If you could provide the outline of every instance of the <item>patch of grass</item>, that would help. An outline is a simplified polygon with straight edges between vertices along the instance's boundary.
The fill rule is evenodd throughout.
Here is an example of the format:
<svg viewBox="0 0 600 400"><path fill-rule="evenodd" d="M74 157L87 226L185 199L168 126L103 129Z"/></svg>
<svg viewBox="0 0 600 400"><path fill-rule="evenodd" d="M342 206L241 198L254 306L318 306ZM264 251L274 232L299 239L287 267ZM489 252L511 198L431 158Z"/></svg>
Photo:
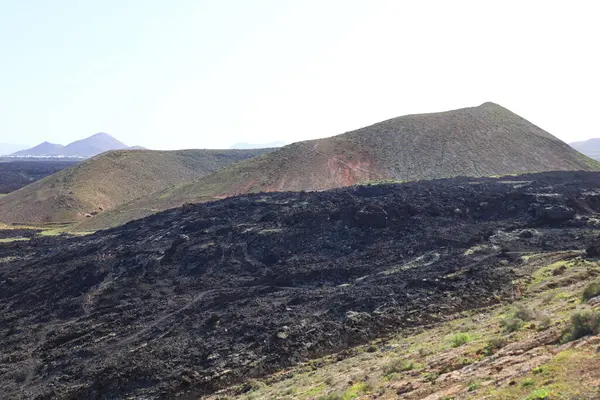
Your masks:
<svg viewBox="0 0 600 400"><path fill-rule="evenodd" d="M538 324L537 325L536 329L539 331L547 330L552 324L552 320L549 316L545 316L540 319Z"/></svg>
<svg viewBox="0 0 600 400"><path fill-rule="evenodd" d="M535 385L535 383L532 378L526 378L521 384L522 387L530 387Z"/></svg>
<svg viewBox="0 0 600 400"><path fill-rule="evenodd" d="M463 345L471 341L473 339L472 338L469 334L465 333L458 333L454 335L453 335L450 340L451 346L455 348Z"/></svg>
<svg viewBox="0 0 600 400"><path fill-rule="evenodd" d="M342 394L337 393L333 393L328 395L318 397L318 400L343 400L344 398Z"/></svg>
<svg viewBox="0 0 600 400"><path fill-rule="evenodd" d="M545 370L543 366L536 366L532 371L532 373L536 375L544 373Z"/></svg>
<svg viewBox="0 0 600 400"><path fill-rule="evenodd" d="M499 337L495 337L489 340L484 348L484 354L488 356L493 354L496 351L500 349L505 346L507 342L505 338Z"/></svg>
<svg viewBox="0 0 600 400"><path fill-rule="evenodd" d="M523 306L519 306L515 312L514 317L521 320L525 322L528 322L536 319L537 315L535 311L530 308Z"/></svg>
<svg viewBox="0 0 600 400"><path fill-rule="evenodd" d="M322 384L312 388L306 392L304 394L307 396L313 396L325 390L326 388L325 384Z"/></svg>
<svg viewBox="0 0 600 400"><path fill-rule="evenodd" d="M582 301L587 301L594 297L599 296L600 294L600 281L596 281L588 284L584 290L582 294Z"/></svg>
<svg viewBox="0 0 600 400"><path fill-rule="evenodd" d="M335 399L348 400L352 400L362 395L369 393L373 388L371 384L367 382L360 382L353 385L349 388L339 397L333 398Z"/></svg>
<svg viewBox="0 0 600 400"><path fill-rule="evenodd" d="M534 391L529 394L526 398L526 400L538 400L549 399L551 395L551 391L550 391L546 389L535 389Z"/></svg>
<svg viewBox="0 0 600 400"><path fill-rule="evenodd" d="M506 333L511 333L520 330L524 326L525 322L528 322L536 320L542 316L535 310L526 306L520 305L513 312L507 316L501 319L500 325ZM549 327L549 320L545 322Z"/></svg>
<svg viewBox="0 0 600 400"><path fill-rule="evenodd" d="M404 372L412 370L415 368L415 364L411 361L400 359L395 359L388 364L384 366L383 371L386 376L396 373Z"/></svg>
<svg viewBox="0 0 600 400"><path fill-rule="evenodd" d="M440 374L436 372L430 372L422 375L422 377L423 381L428 382L433 382L439 378Z"/></svg>
<svg viewBox="0 0 600 400"><path fill-rule="evenodd" d="M523 321L520 319L516 318L512 318L508 317L510 318L505 318L500 321L500 324L506 333L509 333L517 331L521 329L523 325Z"/></svg>

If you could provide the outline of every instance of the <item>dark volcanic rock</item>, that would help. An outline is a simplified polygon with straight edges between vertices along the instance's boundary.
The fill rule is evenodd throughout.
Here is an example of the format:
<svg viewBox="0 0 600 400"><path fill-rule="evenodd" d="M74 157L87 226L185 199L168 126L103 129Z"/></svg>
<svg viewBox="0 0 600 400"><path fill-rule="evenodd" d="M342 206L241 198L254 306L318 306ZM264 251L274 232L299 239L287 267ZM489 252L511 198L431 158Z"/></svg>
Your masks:
<svg viewBox="0 0 600 400"><path fill-rule="evenodd" d="M534 206L536 214L540 223L544 224L559 225L563 223L572 219L575 215L575 211L571 208L564 205L551 205L547 206L535 204Z"/></svg>
<svg viewBox="0 0 600 400"><path fill-rule="evenodd" d="M86 237L70 238L33 237L29 242L0 243L0 398L120 399L130 396L138 398L171 398L177 395L201 396L222 387L281 369L306 359L341 350L403 328L443 320L458 311L490 304L501 298L509 299L520 261L514 252L584 249L594 241L591 222L574 223L573 214L591 216L600 210L600 202L593 193L600 185L600 173L547 173L515 178L532 182L525 185L505 179L458 179L352 188L314 193L275 193L250 195L199 205L188 205ZM487 253L468 255L467 248L487 244ZM535 227L540 234L520 241L520 232Z"/></svg>

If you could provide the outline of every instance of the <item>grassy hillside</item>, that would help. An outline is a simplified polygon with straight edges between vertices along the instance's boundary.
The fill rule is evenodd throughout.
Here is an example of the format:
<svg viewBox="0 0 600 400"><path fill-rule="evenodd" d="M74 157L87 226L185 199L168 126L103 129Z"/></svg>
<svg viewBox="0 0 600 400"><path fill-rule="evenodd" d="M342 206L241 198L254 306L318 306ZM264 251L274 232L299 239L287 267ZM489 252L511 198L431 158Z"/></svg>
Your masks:
<svg viewBox="0 0 600 400"><path fill-rule="evenodd" d="M106 228L189 202L202 202L250 192L321 190L352 185L362 182L384 180L406 181L463 176L480 176L501 175L558 170L600 170L600 164L579 153L552 135L506 109L493 103L486 103L480 106L439 113L403 116L330 138L294 143L267 154L228 167L195 182L158 192L83 222L78 229L91 230Z"/></svg>
<svg viewBox="0 0 600 400"><path fill-rule="evenodd" d="M37 224L79 221L97 213L101 213L141 196L146 195L169 186L196 179L232 163L261 154L265 150L192 150L170 151L130 150L107 152L45 178L0 198L0 221L7 223L16 223Z"/></svg>

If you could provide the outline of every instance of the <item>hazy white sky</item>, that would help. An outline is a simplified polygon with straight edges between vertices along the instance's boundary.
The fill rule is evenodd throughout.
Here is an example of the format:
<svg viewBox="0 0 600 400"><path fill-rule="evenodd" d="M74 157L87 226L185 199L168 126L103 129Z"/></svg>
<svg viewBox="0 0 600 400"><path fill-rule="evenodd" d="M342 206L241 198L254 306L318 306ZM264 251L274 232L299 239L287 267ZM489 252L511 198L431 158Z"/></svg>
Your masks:
<svg viewBox="0 0 600 400"><path fill-rule="evenodd" d="M399 115L447 110L492 101L501 104L568 142L600 136L596 115L600 104L599 9L595 1L504 1L264 0L106 0L93 2L77 0L0 0L0 142L34 144L46 140L64 144L103 130L128 144L158 149L193 148L225 148L239 141L259 143L280 140L287 142L333 135Z"/></svg>

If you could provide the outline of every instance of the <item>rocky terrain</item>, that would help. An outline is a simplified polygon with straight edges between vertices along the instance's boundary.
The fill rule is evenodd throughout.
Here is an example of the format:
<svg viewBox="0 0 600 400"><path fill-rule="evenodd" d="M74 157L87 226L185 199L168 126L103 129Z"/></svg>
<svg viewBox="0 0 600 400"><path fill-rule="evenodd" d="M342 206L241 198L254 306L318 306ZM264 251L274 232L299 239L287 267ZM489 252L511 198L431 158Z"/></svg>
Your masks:
<svg viewBox="0 0 600 400"><path fill-rule="evenodd" d="M12 161L0 162L0 194L5 194L19 189L27 185L68 167L72 166L77 162L69 161L47 161L42 162L34 161Z"/></svg>
<svg viewBox="0 0 600 400"><path fill-rule="evenodd" d="M34 237L27 241L0 242L0 397L20 399L58 398L62 399L173 398L196 398L290 367L307 360L343 351L403 329L450 320L454 314L515 299L520 289L514 282L532 272L522 257L527 254L585 249L598 239L600 201L600 172L554 172L503 178L461 178L400 184L370 185L320 192L261 193L172 209L113 229L82 237Z"/></svg>
<svg viewBox="0 0 600 400"><path fill-rule="evenodd" d="M84 221L77 229L84 231L103 229L187 203L203 202L246 193L279 191L324 190L372 181L408 181L466 176L495 176L534 172L565 170L600 170L600 164L576 151L565 143L525 119L494 103L485 103L480 106L436 113L401 116L353 131L327 138L294 143L267 154L235 164L195 181L145 196Z"/></svg>

